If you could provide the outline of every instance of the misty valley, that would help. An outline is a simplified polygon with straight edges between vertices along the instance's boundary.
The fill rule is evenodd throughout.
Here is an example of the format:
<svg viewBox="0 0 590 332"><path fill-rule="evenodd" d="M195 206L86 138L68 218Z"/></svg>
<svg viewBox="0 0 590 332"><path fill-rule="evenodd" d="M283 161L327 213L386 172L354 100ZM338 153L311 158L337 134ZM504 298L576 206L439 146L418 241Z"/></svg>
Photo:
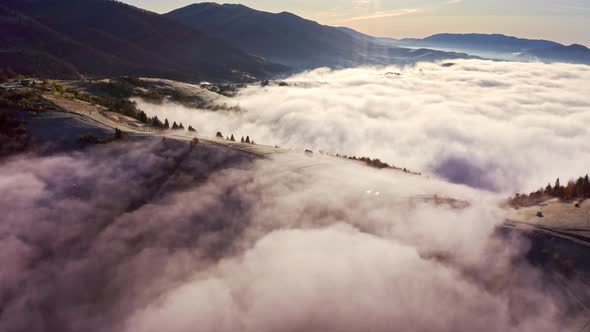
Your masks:
<svg viewBox="0 0 590 332"><path fill-rule="evenodd" d="M159 13L112 0L0 0L0 331L12 332L303 331L590 331L590 50L582 45L481 33L440 33L424 38L377 37L351 28L320 24L288 12L265 12L238 4L199 3ZM353 17L350 22L396 18L436 8L382 10ZM464 6L463 1L452 1L439 6ZM354 10L373 2L354 2Z"/></svg>

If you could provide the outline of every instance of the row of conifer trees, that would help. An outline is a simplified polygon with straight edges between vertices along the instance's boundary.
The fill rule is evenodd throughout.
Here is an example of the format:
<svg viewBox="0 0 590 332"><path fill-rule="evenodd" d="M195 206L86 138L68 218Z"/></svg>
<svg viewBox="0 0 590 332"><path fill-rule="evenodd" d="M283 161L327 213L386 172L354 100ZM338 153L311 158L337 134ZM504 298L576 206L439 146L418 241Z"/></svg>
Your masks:
<svg viewBox="0 0 590 332"><path fill-rule="evenodd" d="M241 143L251 144L255 144L254 140L251 140L249 136L245 136L247 137L245 138L242 136L240 140ZM236 142L236 140L233 134L230 135L232 136L226 137L225 138L226 140L234 142ZM217 132L216 137L222 139L224 139L224 138L223 134L221 132Z"/></svg>
<svg viewBox="0 0 590 332"><path fill-rule="evenodd" d="M562 185L559 178L556 180L554 185L548 184L547 186L529 194L516 194L516 199L527 199L525 198L537 199L545 197L553 197L568 200L581 199L590 198L590 179L588 175L584 177L580 177L576 180L569 181L567 185Z"/></svg>
<svg viewBox="0 0 590 332"><path fill-rule="evenodd" d="M167 118L163 123L156 115L152 118L147 117L147 115L142 111L140 111L139 120L144 123L148 123L154 127L163 129L182 130L186 129L185 128L181 121L178 125L175 120L171 126ZM189 125L188 130L192 132L197 132L196 131L193 127Z"/></svg>

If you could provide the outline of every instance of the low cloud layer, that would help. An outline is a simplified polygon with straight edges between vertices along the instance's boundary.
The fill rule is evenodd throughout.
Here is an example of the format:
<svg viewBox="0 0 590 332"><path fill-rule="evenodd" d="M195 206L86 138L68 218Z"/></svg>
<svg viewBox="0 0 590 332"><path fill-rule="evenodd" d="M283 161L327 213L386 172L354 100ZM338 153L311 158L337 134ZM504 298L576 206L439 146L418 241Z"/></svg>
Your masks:
<svg viewBox="0 0 590 332"><path fill-rule="evenodd" d="M245 111L241 113L198 111L171 104L155 106L139 101L140 107L149 113L190 124L206 135L213 135L218 130L228 135L232 133L239 137L249 135L259 143L282 146L299 150L309 148L331 152L376 157L398 166L440 175L455 182L506 193L532 190L559 176L566 179L588 173L590 161L590 132L586 126L590 121L590 86L590 67L577 65L499 62L472 60L462 60L449 67L436 63L424 63L411 67L359 68L336 71L321 69L296 75L287 80L292 87L271 86L267 87L252 86L241 91L235 102Z"/></svg>
<svg viewBox="0 0 590 332"><path fill-rule="evenodd" d="M590 112L584 94L590 69L580 66L498 63L468 60L449 67L426 63L410 68L319 70L289 78L292 87L248 87L235 99L246 112L188 110L178 106L140 104L150 113L195 126L203 133L223 132L252 137L258 142L377 157L401 166L430 171L467 186L450 183L439 178L371 168L356 162L322 155L304 156L301 151L275 154L263 159L203 142L195 146L171 139L139 138L56 155L23 155L0 161L0 331L17 332L121 331L126 332L253 331L436 331L529 332L578 331L581 315L569 305L550 273L532 267L525 258L531 244L516 233L498 232L506 214L497 204L504 195L492 192L562 174L581 174L589 162L587 122Z"/></svg>
<svg viewBox="0 0 590 332"><path fill-rule="evenodd" d="M188 144L167 140L144 140L92 148L85 151L44 157L24 156L4 161L0 170L0 208L4 213L0 231L0 331L123 331L127 332L174 331L394 331L568 331L572 313L564 311L559 297L552 297L539 272L521 260L529 245L517 237L502 237L495 234L495 226L502 222L502 211L497 208L495 194L391 170L379 171L355 162L328 157L307 158L300 153L276 155L270 160L256 160L236 152L202 144L191 149Z"/></svg>

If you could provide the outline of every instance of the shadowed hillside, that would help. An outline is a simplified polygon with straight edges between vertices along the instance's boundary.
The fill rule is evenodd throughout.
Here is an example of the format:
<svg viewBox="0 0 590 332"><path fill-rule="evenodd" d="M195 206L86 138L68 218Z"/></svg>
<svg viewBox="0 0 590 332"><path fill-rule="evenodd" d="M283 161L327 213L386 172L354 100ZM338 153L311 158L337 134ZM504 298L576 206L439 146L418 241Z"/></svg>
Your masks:
<svg viewBox="0 0 590 332"><path fill-rule="evenodd" d="M571 63L575 63L590 64L590 49L582 45L574 44L569 46L559 45L549 48L533 50L524 54L526 56L538 58L542 60L560 62Z"/></svg>
<svg viewBox="0 0 590 332"><path fill-rule="evenodd" d="M176 10L166 15L179 21L217 36L249 52L277 61L297 66L305 66L305 62L316 62L322 64L330 63L333 57L350 59L353 55L350 46L356 41L346 34L332 28L307 20L286 12L275 14L254 10L242 5L221 5L214 3L199 3Z"/></svg>
<svg viewBox="0 0 590 332"><path fill-rule="evenodd" d="M157 14L114 1L106 0L6 0L1 3L5 7L0 10L0 19L4 28L0 32L0 49L10 61L4 65L21 69L27 74L50 75L52 70L39 71L39 64L52 67L63 76L72 76L74 70L65 71L56 68L70 67L80 73L96 76L135 75L164 77L186 80L199 80L248 79L254 77L263 77L285 70L283 66L271 64L247 54L201 32ZM18 51L25 57L8 56Z"/></svg>

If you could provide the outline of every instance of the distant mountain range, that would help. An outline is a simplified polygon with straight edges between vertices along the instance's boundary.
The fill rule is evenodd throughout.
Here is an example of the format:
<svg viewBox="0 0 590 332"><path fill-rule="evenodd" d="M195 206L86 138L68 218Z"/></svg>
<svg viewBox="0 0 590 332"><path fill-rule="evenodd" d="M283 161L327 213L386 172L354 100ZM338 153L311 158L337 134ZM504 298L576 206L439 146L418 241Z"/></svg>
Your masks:
<svg viewBox="0 0 590 332"><path fill-rule="evenodd" d="M345 31L340 28L322 25L287 12L277 14L255 10L242 5L207 3L198 3L175 10L165 15L182 23L205 32L241 49L274 62L282 63L297 69L305 69L323 66L336 67L348 67L366 64L401 64L440 59L469 58L467 54L420 49L414 50L375 42L374 38L349 29Z"/></svg>
<svg viewBox="0 0 590 332"><path fill-rule="evenodd" d="M536 40L524 39L498 34L438 34L422 39L403 39L399 40L399 44L416 46L417 45L435 47L450 47L471 50L484 50L496 52L511 52L509 53L523 52L535 49L548 48L561 45L555 42L544 40Z"/></svg>
<svg viewBox="0 0 590 332"><path fill-rule="evenodd" d="M439 34L423 39L406 39L378 38L364 34L349 28L325 26L286 12L276 14L255 10L242 5L202 3L187 6L163 15L157 14L112 0L0 0L0 68L8 67L22 74L55 78L72 78L82 76L106 77L130 75L167 78L185 81L249 81L284 75L294 71L322 67L342 68L363 65L411 64L420 61L482 57L515 60L559 61L590 64L590 49L580 45L567 46L546 40L531 40L501 35L466 34Z"/></svg>
<svg viewBox="0 0 590 332"><path fill-rule="evenodd" d="M590 49L582 45L574 44L569 46L559 45L548 48L536 49L526 52L521 55L523 57L528 57L534 59L539 59L547 61L562 62L570 63L589 64L590 66Z"/></svg>
<svg viewBox="0 0 590 332"><path fill-rule="evenodd" d="M498 34L438 34L422 39L405 39L397 40L386 38L380 38L381 42L404 47L425 47L443 50L453 50L490 58L497 58L509 60L537 60L551 62L565 62L586 64L590 64L590 49L581 45L576 45L566 46L556 42L545 40L536 40L520 38Z"/></svg>

